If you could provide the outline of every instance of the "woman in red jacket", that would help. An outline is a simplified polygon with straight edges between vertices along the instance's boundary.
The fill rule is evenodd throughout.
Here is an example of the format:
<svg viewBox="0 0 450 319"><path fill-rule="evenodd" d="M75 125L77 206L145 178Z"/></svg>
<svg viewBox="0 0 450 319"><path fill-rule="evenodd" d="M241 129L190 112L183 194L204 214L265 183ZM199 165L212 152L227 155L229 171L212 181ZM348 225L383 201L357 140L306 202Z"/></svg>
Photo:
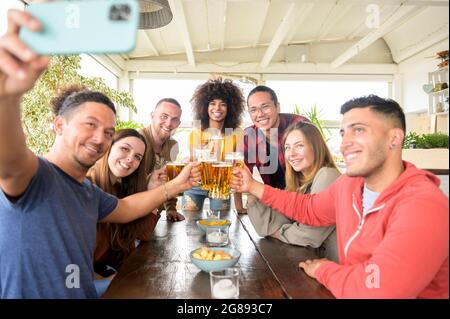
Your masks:
<svg viewBox="0 0 450 319"><path fill-rule="evenodd" d="M244 168L235 170L232 186L239 192L249 192L259 198L261 202L278 210L291 219L313 226L326 226L336 224L339 255L339 264L326 259L308 260L299 264L309 276L315 278L331 291L337 298L448 298L449 211L448 199L439 188L439 179L431 173L418 169L412 164L402 160L402 147L406 129L404 112L396 101L372 95L347 101L341 108L343 118L340 131L342 138L341 149L346 165L346 174L342 176L327 189L317 194L306 195L278 190L254 181L249 171Z"/></svg>

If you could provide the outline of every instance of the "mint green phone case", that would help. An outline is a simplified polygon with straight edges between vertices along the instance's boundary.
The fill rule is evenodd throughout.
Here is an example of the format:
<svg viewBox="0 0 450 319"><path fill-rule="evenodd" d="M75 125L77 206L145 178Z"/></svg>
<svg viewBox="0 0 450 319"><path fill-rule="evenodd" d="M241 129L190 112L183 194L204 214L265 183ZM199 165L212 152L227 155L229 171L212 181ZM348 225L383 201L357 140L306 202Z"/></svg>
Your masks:
<svg viewBox="0 0 450 319"><path fill-rule="evenodd" d="M35 52L44 55L64 55L86 53L100 54L105 53L124 53L133 50L136 44L137 29L139 20L139 7L136 0L96 0L80 1L62 1L46 3L38 3L29 5L26 10L39 20L43 25L43 30L39 32L33 32L22 27L19 38Z"/></svg>

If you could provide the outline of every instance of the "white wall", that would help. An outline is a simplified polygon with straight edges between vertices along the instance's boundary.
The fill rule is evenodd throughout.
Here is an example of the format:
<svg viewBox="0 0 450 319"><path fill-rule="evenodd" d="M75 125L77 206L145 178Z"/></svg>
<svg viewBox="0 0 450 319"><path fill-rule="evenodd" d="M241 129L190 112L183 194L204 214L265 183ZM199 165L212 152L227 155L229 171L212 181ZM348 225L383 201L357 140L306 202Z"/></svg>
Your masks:
<svg viewBox="0 0 450 319"><path fill-rule="evenodd" d="M399 101L406 112L411 112L428 109L428 95L422 90L422 85L428 83L428 72L437 70L437 64L441 61L432 57L439 51L448 50L449 46L449 40L447 39L423 51L404 61L399 64L399 73L402 79L402 101Z"/></svg>
<svg viewBox="0 0 450 319"><path fill-rule="evenodd" d="M4 34L6 32L7 28L7 11L10 9L23 9L24 7L23 3L18 0L0 0L0 36Z"/></svg>

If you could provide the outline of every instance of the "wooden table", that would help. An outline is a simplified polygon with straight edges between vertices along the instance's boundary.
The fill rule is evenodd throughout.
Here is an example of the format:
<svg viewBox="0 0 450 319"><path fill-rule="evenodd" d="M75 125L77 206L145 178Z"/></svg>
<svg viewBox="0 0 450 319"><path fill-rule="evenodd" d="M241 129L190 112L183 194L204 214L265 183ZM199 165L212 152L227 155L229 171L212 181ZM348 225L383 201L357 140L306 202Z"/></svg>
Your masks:
<svg viewBox="0 0 450 319"><path fill-rule="evenodd" d="M141 244L138 248L125 262L111 283L103 298L136 298L189 299L196 298L207 299L211 298L209 278L209 274L201 271L190 262L189 253L193 250L205 244L205 237L203 232L198 229L195 223L197 219L207 217L192 213L184 213L186 220L176 223L164 220L164 215L158 223L152 240ZM241 256L236 267L240 268L240 298L245 299L325 298L333 298L330 292L315 280L309 277L297 267L299 261L315 257L311 249L285 244L277 240L261 238L256 234L246 215L238 216L234 211L223 217L232 220L230 228L230 246L236 248L241 252Z"/></svg>

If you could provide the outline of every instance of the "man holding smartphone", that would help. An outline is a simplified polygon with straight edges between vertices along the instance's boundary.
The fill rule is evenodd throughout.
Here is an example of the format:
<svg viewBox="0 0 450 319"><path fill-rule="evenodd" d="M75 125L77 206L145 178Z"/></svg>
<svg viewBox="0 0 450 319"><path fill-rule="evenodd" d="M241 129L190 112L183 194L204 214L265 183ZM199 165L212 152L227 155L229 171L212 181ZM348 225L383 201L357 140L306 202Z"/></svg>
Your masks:
<svg viewBox="0 0 450 319"><path fill-rule="evenodd" d="M115 107L109 98L98 92L82 91L65 98L53 122L56 138L50 152L39 158L27 147L20 117L20 102L23 95L32 88L49 64L49 59L32 52L19 38L19 32L22 27L37 32L42 25L28 13L10 9L8 13L8 30L0 40L0 255L0 298L97 298L93 280L93 255L97 222L126 223L143 216L171 198L197 184L201 175L195 164L188 164L177 178L155 189L119 199L105 193L88 181L85 176L89 168L104 154L111 144L115 123Z"/></svg>

